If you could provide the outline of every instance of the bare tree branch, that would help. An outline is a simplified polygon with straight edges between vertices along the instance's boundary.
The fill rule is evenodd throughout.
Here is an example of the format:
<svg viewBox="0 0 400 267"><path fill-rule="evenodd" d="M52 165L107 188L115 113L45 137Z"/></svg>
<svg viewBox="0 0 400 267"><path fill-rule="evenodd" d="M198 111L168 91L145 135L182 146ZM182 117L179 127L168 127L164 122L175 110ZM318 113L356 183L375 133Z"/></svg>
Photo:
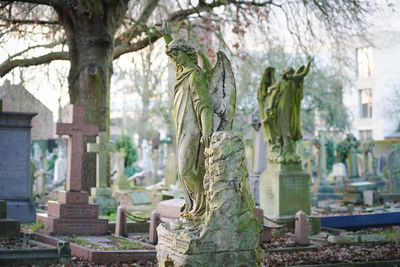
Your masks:
<svg viewBox="0 0 400 267"><path fill-rule="evenodd" d="M22 2L35 4L39 4L51 6L67 6L71 0L18 0L18 2ZM5 1L0 1L4 4L10 4L8 3L16 2L16 0L3 0Z"/></svg>
<svg viewBox="0 0 400 267"><path fill-rule="evenodd" d="M29 47L26 49L22 50L22 51L10 56L9 56L8 60L10 61L12 59L22 55L27 52L34 49L41 48L52 48L58 45L65 44L66 40L62 40L60 41L55 42L48 44L42 45L38 45L30 47Z"/></svg>
<svg viewBox="0 0 400 267"><path fill-rule="evenodd" d="M158 32L154 32L150 35L149 35L144 39L138 41L134 43L128 43L119 45L114 48L113 59L117 59L118 58L122 55L126 53L137 51L142 49L146 47L150 44L155 42L156 41L161 38L161 36Z"/></svg>
<svg viewBox="0 0 400 267"><path fill-rule="evenodd" d="M2 20L8 23L13 24L29 24L46 25L60 25L59 21L53 21L35 20L29 20L13 19L7 18L3 16L0 16L0 20Z"/></svg>
<svg viewBox="0 0 400 267"><path fill-rule="evenodd" d="M17 67L25 67L38 65L48 63L55 60L69 60L69 57L68 52L51 52L51 53L41 56L33 58L26 59L8 60L4 61L0 66L0 77L2 77L8 73L8 72Z"/></svg>

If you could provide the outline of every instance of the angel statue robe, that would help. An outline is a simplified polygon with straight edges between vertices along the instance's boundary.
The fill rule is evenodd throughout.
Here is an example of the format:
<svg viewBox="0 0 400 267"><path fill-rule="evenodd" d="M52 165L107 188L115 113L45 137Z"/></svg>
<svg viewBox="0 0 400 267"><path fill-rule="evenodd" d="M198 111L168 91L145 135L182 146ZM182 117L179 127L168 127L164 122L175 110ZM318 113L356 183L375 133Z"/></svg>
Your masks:
<svg viewBox="0 0 400 267"><path fill-rule="evenodd" d="M295 74L290 80L283 79L277 82L268 89L267 102L271 104L271 112L273 112L274 119L278 128L276 130L279 135L278 138L282 140L277 141L285 146L302 138L300 122L300 105L303 95L302 77L297 77Z"/></svg>
<svg viewBox="0 0 400 267"><path fill-rule="evenodd" d="M302 138L300 119L300 107L303 96L303 81L308 72L311 60L305 67L303 66L294 71L292 68L289 72L283 71L281 80L275 82L274 75L274 68L270 67L266 68L263 74L260 85L258 89L258 97L260 116L262 122L264 137L271 147L271 152L277 152L278 154L295 153L295 142ZM271 154L270 158L275 157Z"/></svg>
<svg viewBox="0 0 400 267"><path fill-rule="evenodd" d="M207 81L205 74L199 69L185 68L181 66L177 65L176 70L176 84L174 90L174 103L173 116L176 130L177 150L177 163L179 180L181 185L185 200L184 211L191 213L195 217L199 217L204 213L206 205L203 184L203 178L205 174L205 166L204 145L200 141L202 136L201 121L201 112L207 108L212 109L207 84L203 81Z"/></svg>

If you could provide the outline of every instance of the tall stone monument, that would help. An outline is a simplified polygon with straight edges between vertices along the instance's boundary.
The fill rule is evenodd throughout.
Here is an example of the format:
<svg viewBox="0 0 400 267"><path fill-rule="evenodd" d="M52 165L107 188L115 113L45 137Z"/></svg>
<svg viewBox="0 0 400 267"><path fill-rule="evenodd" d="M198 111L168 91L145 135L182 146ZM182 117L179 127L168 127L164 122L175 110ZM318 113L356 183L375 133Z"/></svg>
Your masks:
<svg viewBox="0 0 400 267"><path fill-rule="evenodd" d="M260 120L259 111L257 108L251 115L252 121L251 119L251 124L255 131L254 152L253 161L252 172L249 176L250 189L251 191L256 205L259 205L259 182L261 173L266 169L267 165L267 145L264 140L263 135L261 128L261 124Z"/></svg>
<svg viewBox="0 0 400 267"><path fill-rule="evenodd" d="M318 138L314 140L314 144L318 150L318 176L312 188L313 195L317 197L318 200L337 199L341 199L340 195L335 193L335 189L330 183L327 178L327 150L328 140L326 131L322 130L318 133Z"/></svg>
<svg viewBox="0 0 400 267"><path fill-rule="evenodd" d="M98 137L96 139L96 143L87 143L87 151L96 153L96 187L91 188L91 193L90 200L91 202L99 205L99 213L103 215L107 213L108 210L116 210L118 205L116 198L112 197L112 193L111 189L107 185L107 159L108 153L115 151L115 145L108 143L106 132L100 132Z"/></svg>
<svg viewBox="0 0 400 267"><path fill-rule="evenodd" d="M364 177L360 177L360 174L358 166L357 153L359 149L360 143L353 134L349 133L346 137L342 144L343 148L347 154L347 160L350 180L346 181L344 190L343 199L344 202L355 203L363 203L363 191L376 191L376 183L365 180Z"/></svg>
<svg viewBox="0 0 400 267"><path fill-rule="evenodd" d="M126 176L124 172L125 168L125 161L126 153L124 149L125 148L120 148L118 155L119 158L118 163L118 175L115 181L114 180L113 189L116 190L126 190L131 189L131 183L128 181Z"/></svg>
<svg viewBox="0 0 400 267"><path fill-rule="evenodd" d="M347 134L345 139L342 144L344 150L346 151L347 155L347 161L349 173L349 178L351 179L360 178L357 162L357 150L359 149L360 143L355 137L353 134L349 133L350 134Z"/></svg>
<svg viewBox="0 0 400 267"><path fill-rule="evenodd" d="M37 220L41 220L50 234L65 234L88 235L105 234L107 231L108 220L98 218L99 206L96 204L88 204L88 200L89 196L87 192L81 191L82 185L82 159L84 150L83 141L84 136L96 136L98 133L98 125L85 125L84 107L76 105L71 105L72 111L70 114L72 123L56 123L56 134L61 135L68 135L68 163L66 183L66 191L58 191L58 201L48 201L48 214L37 215Z"/></svg>
<svg viewBox="0 0 400 267"><path fill-rule="evenodd" d="M30 163L31 147L31 120L37 113L2 112L1 112L0 113L0 199L7 201L7 213L9 218L16 219L22 222L34 222L36 218L35 204L31 201Z"/></svg>
<svg viewBox="0 0 400 267"><path fill-rule="evenodd" d="M61 145L59 145L58 152L58 156L54 164L54 175L53 184L56 185L57 185L65 181L66 177L67 169L67 162L64 156L63 150Z"/></svg>
<svg viewBox="0 0 400 267"><path fill-rule="evenodd" d="M262 227L254 214L254 202L250 193L248 181L248 174L245 163L245 152L243 140L239 133L231 133L236 101L236 86L230 62L222 52L218 52L216 65L212 67L211 62L201 51L197 52L181 38L173 40L168 31L166 20L156 23L157 29L161 32L166 42L166 52L176 67L176 84L174 90L174 120L176 133L178 176L186 203L181 209L181 218L160 224L157 229L158 234L157 257L159 266L256 266L262 258L259 243ZM203 64L202 70L197 64L198 54Z"/></svg>
<svg viewBox="0 0 400 267"><path fill-rule="evenodd" d="M310 213L310 175L303 170L300 157L296 152L296 142L302 138L300 122L300 105L303 95L303 85L304 79L308 72L312 59L308 58L307 64L295 70L289 67L284 69L281 75L281 80L275 81L275 71L273 67L266 68L262 76L257 95L259 106L259 112L265 141L268 145L268 164L267 169L260 175L260 206L267 217L278 219L294 218L296 212L302 210L308 214Z"/></svg>

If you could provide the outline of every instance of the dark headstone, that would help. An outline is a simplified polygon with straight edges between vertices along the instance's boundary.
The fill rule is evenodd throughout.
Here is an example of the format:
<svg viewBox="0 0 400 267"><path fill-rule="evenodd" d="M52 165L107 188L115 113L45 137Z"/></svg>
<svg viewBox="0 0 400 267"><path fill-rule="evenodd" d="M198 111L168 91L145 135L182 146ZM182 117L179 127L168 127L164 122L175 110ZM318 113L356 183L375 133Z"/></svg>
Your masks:
<svg viewBox="0 0 400 267"><path fill-rule="evenodd" d="M22 222L34 222L36 219L36 215L34 203L30 200L31 196L30 185L30 161L31 129L31 120L37 113L0 112L0 199L7 200L7 213L9 218L17 219Z"/></svg>

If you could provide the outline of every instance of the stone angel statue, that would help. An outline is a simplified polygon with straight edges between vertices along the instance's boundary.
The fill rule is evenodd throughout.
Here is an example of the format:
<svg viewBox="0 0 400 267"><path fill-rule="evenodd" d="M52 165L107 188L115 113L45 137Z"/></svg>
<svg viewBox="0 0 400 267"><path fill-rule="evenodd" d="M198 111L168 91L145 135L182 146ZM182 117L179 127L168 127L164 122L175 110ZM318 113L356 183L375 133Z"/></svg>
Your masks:
<svg viewBox="0 0 400 267"><path fill-rule="evenodd" d="M183 39L173 39L169 31L166 19L156 23L156 29L162 34L166 44L166 52L175 66L176 80L174 90L174 98L173 117L176 130L177 158L178 174L185 200L185 204L182 208L182 217L191 218L195 221L201 217L205 210L205 198L203 182L205 171L205 160L204 151L209 145L211 134L216 131L228 131L232 130L232 125L236 102L236 90L235 81L230 61L223 52L218 52L217 56L218 60L213 68L209 60L201 51L197 51ZM202 69L198 64L198 57L202 64Z"/></svg>
<svg viewBox="0 0 400 267"><path fill-rule="evenodd" d="M302 138L300 122L300 104L303 97L303 81L309 70L310 65L313 59L309 57L306 66L299 67L296 71L290 67L285 68L281 75L281 80L275 81L275 69L271 67L266 68L262 76L257 95L259 106L260 117L263 129L264 139L268 144L270 153L269 159L276 159L281 162L286 161L297 161L300 159L295 155L296 141Z"/></svg>

